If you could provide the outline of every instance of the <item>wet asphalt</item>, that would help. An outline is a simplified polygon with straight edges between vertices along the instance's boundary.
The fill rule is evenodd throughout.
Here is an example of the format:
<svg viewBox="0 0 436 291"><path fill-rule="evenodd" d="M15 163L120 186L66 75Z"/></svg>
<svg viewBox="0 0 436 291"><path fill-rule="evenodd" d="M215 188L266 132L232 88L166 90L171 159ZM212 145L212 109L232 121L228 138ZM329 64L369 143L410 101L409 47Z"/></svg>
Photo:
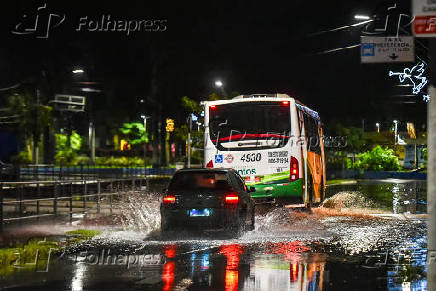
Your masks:
<svg viewBox="0 0 436 291"><path fill-rule="evenodd" d="M56 226L44 223L31 229L35 232L45 230L48 236L73 228L98 228L103 232L89 241L73 244L52 255L47 264L39 264L37 268L23 267L8 275L0 277L0 290L333 290L426 290L425 270L426 248L426 228L425 209L425 181L381 181L377 183L360 183L349 188L336 189L326 206L314 209L310 213L282 207L257 206L256 229L234 238L221 233L201 233L195 230L178 230L162 236L159 227L158 203L154 196L137 196L123 202L122 218L94 222L91 218L86 225L79 221L74 227L61 223Z"/></svg>

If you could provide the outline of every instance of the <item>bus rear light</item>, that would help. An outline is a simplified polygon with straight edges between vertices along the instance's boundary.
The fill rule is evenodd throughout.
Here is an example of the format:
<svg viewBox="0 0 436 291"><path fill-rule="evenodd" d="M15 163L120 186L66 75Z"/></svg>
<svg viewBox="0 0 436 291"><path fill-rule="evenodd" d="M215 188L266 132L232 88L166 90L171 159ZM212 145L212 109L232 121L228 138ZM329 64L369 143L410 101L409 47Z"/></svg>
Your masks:
<svg viewBox="0 0 436 291"><path fill-rule="evenodd" d="M298 161L295 157L291 156L290 169L290 175L289 179L291 182L295 181L299 179L299 166Z"/></svg>
<svg viewBox="0 0 436 291"><path fill-rule="evenodd" d="M164 204L174 204L176 201L176 197L172 194L168 194L164 196L163 201Z"/></svg>
<svg viewBox="0 0 436 291"><path fill-rule="evenodd" d="M216 109L216 105L210 105L210 107L209 108L213 110L214 109Z"/></svg>
<svg viewBox="0 0 436 291"><path fill-rule="evenodd" d="M235 204L239 203L239 197L236 192L230 192L225 194L225 203L228 204Z"/></svg>
<svg viewBox="0 0 436 291"><path fill-rule="evenodd" d="M282 101L282 105L287 106L289 105L289 101Z"/></svg>

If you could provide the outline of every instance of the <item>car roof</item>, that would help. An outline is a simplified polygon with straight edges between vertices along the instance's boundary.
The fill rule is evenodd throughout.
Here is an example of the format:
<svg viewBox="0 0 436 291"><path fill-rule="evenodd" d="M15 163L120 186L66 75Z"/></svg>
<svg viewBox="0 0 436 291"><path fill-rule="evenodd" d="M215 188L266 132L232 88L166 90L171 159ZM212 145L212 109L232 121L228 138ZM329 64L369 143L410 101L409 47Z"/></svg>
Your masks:
<svg viewBox="0 0 436 291"><path fill-rule="evenodd" d="M227 172L234 172L234 170L230 168L185 168L177 171L176 173L182 173L189 172L187 173L210 172L215 172L213 173L220 172L224 173Z"/></svg>

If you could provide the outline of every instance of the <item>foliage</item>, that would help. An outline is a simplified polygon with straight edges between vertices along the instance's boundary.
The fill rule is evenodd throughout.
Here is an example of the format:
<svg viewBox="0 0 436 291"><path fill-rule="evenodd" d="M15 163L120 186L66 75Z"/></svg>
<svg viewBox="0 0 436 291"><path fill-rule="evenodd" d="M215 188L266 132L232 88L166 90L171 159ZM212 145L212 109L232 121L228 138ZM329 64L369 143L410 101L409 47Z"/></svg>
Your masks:
<svg viewBox="0 0 436 291"><path fill-rule="evenodd" d="M79 229L71 231L69 231L66 232L66 234L80 236L86 239L89 239L93 237L102 233L101 231L97 230Z"/></svg>
<svg viewBox="0 0 436 291"><path fill-rule="evenodd" d="M199 103L199 102L196 101L186 96L183 96L181 102L182 107L187 111L193 113L197 113L201 112L202 109Z"/></svg>
<svg viewBox="0 0 436 291"><path fill-rule="evenodd" d="M424 168L427 168L428 160L428 148L426 147L421 149L422 158L424 161L421 166Z"/></svg>
<svg viewBox="0 0 436 291"><path fill-rule="evenodd" d="M336 124L336 129L335 131L337 136L345 136L346 138L347 144L346 148L353 153L361 151L366 142L364 138L363 137L363 132L361 128L351 127L345 127L340 124Z"/></svg>
<svg viewBox="0 0 436 291"><path fill-rule="evenodd" d="M12 163L15 164L22 165L26 164L30 164L32 163L32 159L30 153L27 151L29 150L23 150L16 155L11 158Z"/></svg>
<svg viewBox="0 0 436 291"><path fill-rule="evenodd" d="M26 91L13 93L8 99L8 104L10 115L18 115L18 126L20 130L26 138L31 136L34 134L35 126L35 111L34 107L35 99L34 95ZM38 110L38 125L36 134L39 136L42 132L45 127L51 125L52 117L51 119L52 111L52 107L49 106L39 105Z"/></svg>
<svg viewBox="0 0 436 291"><path fill-rule="evenodd" d="M57 151L55 156L55 160L56 164L66 166L75 166L78 164L77 159L77 153L72 150L64 150L62 151Z"/></svg>
<svg viewBox="0 0 436 291"><path fill-rule="evenodd" d="M30 239L27 243L14 245L14 247L0 248L0 278L4 276L11 275L15 272L21 270L27 270L31 269L38 270L42 270L46 269L48 263L46 259L49 255L49 253L53 254L60 253L63 247L67 247L72 244L91 239L95 236L101 234L101 231L97 230L77 229L79 230L68 231L66 234L75 236L72 238L66 238L66 241L60 242L48 239ZM30 262L35 262L36 255L39 258L35 265Z"/></svg>
<svg viewBox="0 0 436 291"><path fill-rule="evenodd" d="M370 170L381 171L385 170L388 171L392 171L399 170L400 168L398 157L395 155L393 150L388 148L383 148L379 146L375 146L371 151L364 152L357 155L357 161L354 163L353 168L363 170Z"/></svg>
<svg viewBox="0 0 436 291"><path fill-rule="evenodd" d="M134 145L148 143L149 139L148 138L148 133L145 132L144 124L143 123L139 123L133 122L135 123L124 123L122 127L119 129L122 135L122 138L126 140L129 144Z"/></svg>
<svg viewBox="0 0 436 291"><path fill-rule="evenodd" d="M115 157L111 156L109 157L96 157L95 164L96 166L117 167L144 167L144 160L138 157Z"/></svg>
<svg viewBox="0 0 436 291"><path fill-rule="evenodd" d="M73 132L70 137L70 145L68 145L68 136L65 134L55 134L56 144L56 149L55 162L59 165L67 165L74 166L78 164L79 162L77 159L78 152L81 148L82 144L82 137L74 131Z"/></svg>
<svg viewBox="0 0 436 291"><path fill-rule="evenodd" d="M59 151L65 151L71 149L72 151L77 152L81 149L82 143L83 140L81 136L74 131L70 137L70 148L68 146L68 138L66 134L55 134L56 144L56 149Z"/></svg>
<svg viewBox="0 0 436 291"><path fill-rule="evenodd" d="M16 264L22 269L26 269L33 268L40 270L45 269L47 261L43 260L39 260L34 264L25 264L34 261L36 256L43 258L47 258L51 249L55 251L59 249L59 244L54 241L38 239L33 239L22 245L18 245L12 248L0 248L0 277L3 276L12 274L15 270L19 270L13 265Z"/></svg>

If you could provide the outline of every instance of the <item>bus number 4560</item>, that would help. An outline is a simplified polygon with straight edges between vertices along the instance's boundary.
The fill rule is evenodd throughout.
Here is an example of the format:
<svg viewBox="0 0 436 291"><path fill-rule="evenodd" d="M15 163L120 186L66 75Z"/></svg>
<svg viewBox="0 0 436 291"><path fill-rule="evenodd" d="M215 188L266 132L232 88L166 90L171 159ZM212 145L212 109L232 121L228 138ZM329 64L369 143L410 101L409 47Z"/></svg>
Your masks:
<svg viewBox="0 0 436 291"><path fill-rule="evenodd" d="M241 161L246 162L251 162L260 161L261 159L261 155L260 153L254 154L256 153L248 153L250 154L246 154L242 155L241 160Z"/></svg>

